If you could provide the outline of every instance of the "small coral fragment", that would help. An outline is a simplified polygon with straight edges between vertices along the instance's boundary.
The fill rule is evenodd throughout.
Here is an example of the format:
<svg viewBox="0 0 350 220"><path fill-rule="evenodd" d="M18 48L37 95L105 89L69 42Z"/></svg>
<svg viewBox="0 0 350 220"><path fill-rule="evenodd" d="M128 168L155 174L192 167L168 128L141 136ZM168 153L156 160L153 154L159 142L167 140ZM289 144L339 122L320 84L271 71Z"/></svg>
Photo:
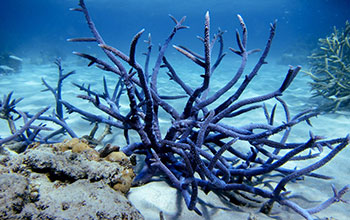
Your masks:
<svg viewBox="0 0 350 220"><path fill-rule="evenodd" d="M94 149L90 148L92 149L87 149L89 150L85 151L87 155L87 157L89 160L100 161L101 159L98 152Z"/></svg>
<svg viewBox="0 0 350 220"><path fill-rule="evenodd" d="M72 150L72 152L76 153L80 153L87 150L91 149L89 146L87 141L83 139L73 138L70 140L65 140L61 143L57 144L56 146L62 151Z"/></svg>
<svg viewBox="0 0 350 220"><path fill-rule="evenodd" d="M91 148L86 144L81 142L76 144L75 144L72 149L72 152L76 153L80 153L88 150Z"/></svg>
<svg viewBox="0 0 350 220"><path fill-rule="evenodd" d="M127 164L125 163L129 162L129 158L122 152L114 152L110 153L105 159L108 161L113 162L118 162L122 164Z"/></svg>
<svg viewBox="0 0 350 220"><path fill-rule="evenodd" d="M120 178L120 182L117 183L113 185L113 189L121 192L125 194L126 193L130 190L132 182L135 176L135 174L131 168L127 169L122 171L122 178Z"/></svg>

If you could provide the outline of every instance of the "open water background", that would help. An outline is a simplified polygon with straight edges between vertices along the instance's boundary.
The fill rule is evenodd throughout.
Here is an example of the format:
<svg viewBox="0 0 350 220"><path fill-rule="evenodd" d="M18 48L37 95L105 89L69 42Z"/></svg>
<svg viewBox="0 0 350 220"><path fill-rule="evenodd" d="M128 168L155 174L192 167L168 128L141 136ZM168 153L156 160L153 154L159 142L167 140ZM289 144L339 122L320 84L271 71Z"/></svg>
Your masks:
<svg viewBox="0 0 350 220"><path fill-rule="evenodd" d="M350 1L344 0L272 0L262 1L258 0L244 1L221 0L217 1L199 0L176 1L164 0L136 1L102 0L86 0L86 4L97 27L107 43L127 53L132 37L144 27L145 32L137 47L137 60L143 65L147 45L141 41L146 40L148 33L152 34L153 53L151 59L151 68L155 61L159 44L163 42L173 28L173 23L168 17L168 13L179 19L187 15L185 24L189 29L179 31L171 44L183 45L199 53L203 53L203 46L196 36L203 36L204 17L205 11L210 10L212 36L220 28L228 31L224 35L225 49L228 53L215 73L211 82L211 92L214 92L232 77L240 63L240 58L226 49L230 47L237 48L234 31L241 28L235 14L241 14L249 30L248 49L264 48L269 32L269 23L277 19L277 31L268 61L268 65L264 65L242 97L251 97L271 92L280 86L288 69L288 65L302 65L305 70L309 69L307 57L317 45L318 39L331 35L334 25L341 29L350 15ZM0 0L0 54L10 53L23 59L22 71L16 74L0 75L0 96L14 91L13 98L24 98L18 105L19 109L33 113L46 106L55 104L52 94L48 92L40 92L45 88L40 81L43 77L50 85L55 86L57 78L57 69L53 62L57 57L61 57L65 72L76 70L76 74L66 79L63 88L63 99L81 108L97 114L102 114L90 104L76 98L81 92L70 82L90 84L93 90L102 92L102 76L106 77L111 91L117 81L117 76L102 71L95 67L86 67L88 62L73 56L72 50L104 57L95 43L69 43L65 39L77 37L91 37L82 14L67 9L77 7L78 0L14 0L8 1ZM334 183L339 188L349 183L350 166L347 162L350 152L346 149L326 167L319 171L327 175L332 174L336 178L327 183L307 180L304 186L295 184L293 189L322 201L331 195L330 183ZM350 132L350 117L348 111L320 116L312 120L313 128L303 124L294 127L291 136L291 141L307 141L310 130L316 134L328 137L343 137ZM315 105L308 83L311 79L301 72L283 96L290 108L292 115ZM170 46L165 54L179 75L193 88L200 85L202 70ZM159 93L164 95L183 94L181 88L171 82L163 69L159 76ZM67 121L79 135L86 135L90 130L90 124L73 113ZM330 209L320 214L320 216L334 216L342 220L350 211L349 205L337 204ZM236 125L264 122L264 116L262 110L231 121ZM122 130L113 129L113 136L109 136L105 141L124 146ZM245 74L249 73L259 58L259 54L251 55ZM169 125L169 117L161 113L160 123L165 131ZM8 135L7 123L0 121L0 137ZM275 119L281 123L284 119L284 114L280 105ZM170 103L179 109L183 108L184 101L174 101ZM266 105L270 110L276 101L267 101ZM122 99L122 108L126 109L128 104L126 99ZM213 54L214 59L217 52L217 47Z"/></svg>

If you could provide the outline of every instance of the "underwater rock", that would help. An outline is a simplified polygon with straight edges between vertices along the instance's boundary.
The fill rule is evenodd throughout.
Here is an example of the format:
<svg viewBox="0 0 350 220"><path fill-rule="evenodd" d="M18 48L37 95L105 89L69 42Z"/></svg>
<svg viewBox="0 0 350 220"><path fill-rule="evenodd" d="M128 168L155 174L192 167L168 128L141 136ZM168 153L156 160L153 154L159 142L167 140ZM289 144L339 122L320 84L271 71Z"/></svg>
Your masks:
<svg viewBox="0 0 350 220"><path fill-rule="evenodd" d="M7 150L6 149L13 151L17 153L21 153L27 148L27 144L24 142L15 141L11 141L9 142L4 144L4 146L7 146L3 149ZM6 154L5 151L4 153L0 153L1 154Z"/></svg>
<svg viewBox="0 0 350 220"><path fill-rule="evenodd" d="M28 183L28 179L24 176L13 173L5 173L0 176L0 214L0 218L3 219L10 218L10 216L15 216L22 211L25 205L25 200L29 199L29 193L27 189Z"/></svg>
<svg viewBox="0 0 350 220"><path fill-rule="evenodd" d="M0 155L0 219L118 219L144 219L140 213L128 200L124 195L130 188L131 182L134 178L134 174L130 163L124 162L123 164L116 162L110 162L103 159L95 160L91 160L88 155L90 151L84 151L80 153L74 153L72 150L62 151L55 145L37 145L33 148L27 149L23 154L12 153L5 155Z"/></svg>

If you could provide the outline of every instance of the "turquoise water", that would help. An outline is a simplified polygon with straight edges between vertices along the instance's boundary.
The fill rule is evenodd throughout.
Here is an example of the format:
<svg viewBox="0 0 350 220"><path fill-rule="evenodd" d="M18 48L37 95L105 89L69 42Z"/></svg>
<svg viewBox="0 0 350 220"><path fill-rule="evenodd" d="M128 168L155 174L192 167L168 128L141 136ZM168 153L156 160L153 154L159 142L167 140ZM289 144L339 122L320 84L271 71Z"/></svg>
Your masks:
<svg viewBox="0 0 350 220"><path fill-rule="evenodd" d="M212 32L220 28L229 31L225 35L226 46L235 46L234 34L235 29L240 27L235 14L241 14L249 27L249 44L251 48L262 47L268 34L269 23L278 20L277 33L272 52L278 55L291 49L298 45L299 53L305 46L317 44L317 39L328 34L333 30L333 26L342 26L349 17L350 2L346 0L298 0L294 1L286 0L275 0L261 1L257 0L243 1L222 0L218 1L202 0L177 1L167 0L151 0L147 1L131 0L127 1L111 0L88 0L87 3L96 24L107 42L116 46L123 51L127 51L132 36L145 27L144 37L151 32L154 45L157 45L163 41L171 29L173 24L167 14L171 14L179 20L182 16L187 16L186 25L190 26L190 29L180 31L174 39L174 43L191 43L191 48L201 49L201 44L195 37L203 33L204 13L209 10L211 14ZM80 13L67 10L77 6L78 0L37 0L27 1L15 0L7 1L3 0L0 9L0 27L1 31L0 46L2 52L11 52L20 57L46 56L49 60L56 56L68 57L72 50L82 49L95 51L96 47L90 47L85 44L73 44L65 42L67 38L89 36L89 32Z"/></svg>
<svg viewBox="0 0 350 220"><path fill-rule="evenodd" d="M226 49L230 47L237 48L234 33L236 29L240 30L236 14L242 15L248 27L249 34L248 44L249 49L264 48L269 32L269 23L277 19L277 32L268 60L241 98L260 95L276 90L281 84L288 70L288 65L302 65L304 70L308 70L307 57L317 45L318 38L328 36L332 31L334 26L343 27L350 14L350 1L326 1L322 0L300 1L197 1L117 1L86 1L92 17L106 42L127 53L131 39L142 28L146 29L137 47L137 61L142 65L146 57L141 53L145 53L147 45L141 42L147 39L147 34L152 33L153 52L151 59L151 68L155 61L158 44L163 42L172 29L173 22L167 17L169 13L180 19L183 15L188 16L185 23L191 29L179 30L171 44L183 45L199 53L203 51L202 44L195 36L203 36L204 13L210 10L212 34L219 28L228 32L224 34L225 49L229 53L215 72L211 80L211 94L220 88L233 76L240 64L240 58ZM0 96L14 91L13 98L24 98L18 105L19 109L33 114L46 106L54 107L55 103L51 93L40 91L46 88L41 84L41 77L54 87L57 79L57 68L53 63L56 57L62 57L62 63L66 73L76 69L76 73L64 81L62 96L64 100L92 113L101 114L98 110L85 101L79 99L75 96L83 93L71 83L90 84L93 91L103 92L102 77L106 77L111 92L119 78L115 75L104 72L93 66L87 67L88 62L72 55L73 50L103 57L101 52L94 43L66 43L67 38L91 36L82 15L77 12L69 12L69 8L76 7L77 1L70 0L62 1L45 0L27 1L12 0L2 4L0 11L0 54L9 53L23 59L22 70L18 73L0 75ZM350 149L346 149L327 166L320 169L320 173L335 176L334 180L324 181L305 180L305 184L290 184L294 193L308 196L317 201L325 201L331 194L331 182L340 188L349 183L349 165L346 160L350 155ZM343 137L350 132L350 112L338 112L331 114L323 115L311 120L313 128L304 123L294 127L289 142L300 142L308 139L309 131L328 138ZM308 83L310 79L301 71L288 90L284 93L283 98L288 104L293 115L318 103L312 97ZM194 89L201 84L200 74L202 70L170 46L165 55L182 79ZM173 201L138 201L136 196L153 191L145 187L145 191L132 190L130 200L146 215L147 219L156 219L159 210L164 210L170 217ZM158 86L160 95L183 94L181 88L168 78L163 68L159 75ZM65 114L68 118L67 122L79 136L87 134L92 127L77 114ZM345 204L336 204L316 216L331 216L343 220L350 211L350 206ZM256 111L231 122L237 126L265 121L263 111ZM108 136L105 142L124 146L123 132L113 128L113 135ZM166 131L171 122L164 112L160 112L161 129ZM256 54L249 57L246 75L253 68L260 54ZM0 137L9 135L7 124L0 120ZM169 102L177 109L183 109L184 101L179 100ZM279 105L276 120L281 123L284 119L284 115ZM121 98L121 111L128 109L127 98ZM198 218L183 208L182 215L190 215L192 220ZM269 111L276 102L273 100L265 103ZM228 217L236 215L230 210L221 215ZM137 141L137 137L131 135L131 141ZM288 167L293 168L297 164L291 163ZM217 48L212 56L216 58ZM287 60L283 58L285 54L289 55ZM213 218L220 218L213 213ZM57 137L61 140L67 137ZM56 128L53 124L47 125ZM174 195L175 191L168 194Z"/></svg>

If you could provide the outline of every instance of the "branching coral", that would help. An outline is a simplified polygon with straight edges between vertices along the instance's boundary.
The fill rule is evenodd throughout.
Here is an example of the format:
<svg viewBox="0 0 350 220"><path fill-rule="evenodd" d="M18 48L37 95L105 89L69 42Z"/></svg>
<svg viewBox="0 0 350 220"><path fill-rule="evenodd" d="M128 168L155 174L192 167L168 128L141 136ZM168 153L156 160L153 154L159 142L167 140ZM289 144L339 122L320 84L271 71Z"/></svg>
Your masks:
<svg viewBox="0 0 350 220"><path fill-rule="evenodd" d="M11 140L21 143L22 146L20 150L16 151L21 151L25 150L28 145L34 142L48 143L50 139L51 139L57 135L62 134L66 132L73 138L78 137L75 133L67 124L63 115L63 107L59 100L62 99L61 93L63 80L72 74L74 74L74 71L64 74L60 59L56 59L55 63L58 68L58 74L57 87L55 88L51 87L43 78L42 80L43 84L47 88L42 91L51 91L56 101L56 105L52 114L48 116L43 115L49 108L47 107L34 115L27 112L23 112L19 110L16 106L23 98L15 99L11 100L13 92L10 92L8 95L4 96L3 100L0 100L0 119L3 119L7 121L10 130L11 136L1 139L0 140L0 146L5 143ZM48 121L58 125L60 128L54 131L50 128L46 127L46 124L41 123L38 127L31 124L36 120L39 121ZM16 129L16 125L15 121L17 121L22 118L24 119L24 124L21 129ZM49 134L42 135L41 130L52 131Z"/></svg>
<svg viewBox="0 0 350 220"><path fill-rule="evenodd" d="M155 175L165 175L174 187L180 191L189 210L202 214L197 205L199 188L206 193L213 192L218 193L230 200L236 193L252 200L256 195L266 200L260 210L268 215L275 202L291 208L306 219L313 219L312 215L339 201L347 202L341 198L350 189L346 186L339 191L333 188L334 196L318 206L310 209L303 208L291 200L286 189L289 182L299 180L306 176L321 179L332 178L314 172L334 158L349 142L349 137L326 140L310 133L310 138L303 143L296 143L288 141L293 126L302 122L310 123L310 119L318 114L311 109L292 116L286 103L281 97L288 88L300 70L300 66L290 67L281 85L272 92L247 98L242 95L266 61L276 29L276 22L270 25L270 33L265 46L254 68L243 77L249 55L261 51L257 49L247 50L248 30L242 17L238 15L242 33L236 31L236 41L239 49L229 49L241 59L241 64L231 79L218 90L209 92L214 73L225 56L223 42L224 32L220 30L212 37L210 31L210 17L208 11L205 16L204 35L201 39L205 53L201 55L183 46L174 46L175 49L202 68L201 85L195 88L182 79L165 55L170 43L178 31L188 28L184 25L185 17L179 20L170 15L175 24L167 39L160 45L156 61L151 71L149 69L152 46L150 34L147 41L146 62L143 68L137 61L136 54L137 44L145 30L138 32L131 41L130 50L127 54L107 44L99 33L89 14L84 1L80 0L79 7L71 10L83 13L93 37L74 38L67 40L73 42L95 42L102 49L112 64L97 57L78 52L73 53L90 61L88 66L95 65L106 72L115 74L119 79L112 94L108 91L107 79L103 80L104 89L103 93L94 92L86 85L75 85L88 94L77 96L91 103L105 114L97 115L87 110L83 110L57 96L63 79L71 73L63 74L58 62L60 76L57 89L53 89L43 81L47 88L55 95L56 111L52 116L41 116L44 110L36 115L22 114L23 118L31 118L21 130L16 130L17 136L28 130L33 120L53 121L61 126L60 132L66 131L73 136L64 120L60 106L64 105L69 113L79 113L84 119L96 124L107 124L107 134L111 127L123 129L126 145L120 149L124 153L113 154L114 160L123 162L123 158L132 154L145 154L145 164L134 180L134 185L146 183ZM165 69L172 80L182 88L183 93L173 96L161 96L157 81L161 69ZM261 124L253 122L243 126L238 126L232 121L244 119L244 115L250 112L258 113L259 109L266 122ZM7 121L9 112L16 113L13 106L19 101L10 101L10 94L0 104L0 111ZM303 168L295 169L286 168L285 164L296 163L311 159L315 159ZM128 109L121 111L119 103L122 96L127 96ZM181 99L184 104L183 109L171 104L170 99ZM279 108L285 116L284 122L275 120L275 115ZM262 102L276 100L277 104L270 111ZM216 59L212 59L212 50L217 43L220 50ZM129 137L130 130L138 135L138 140L132 143ZM274 179L278 184L270 184L271 180L266 178L277 173L280 175ZM168 120L167 124L161 127L160 120ZM94 128L88 139L93 139ZM0 140L0 144L7 142L5 138ZM39 138L43 142L48 142L47 138ZM329 152L323 152L325 148L329 148ZM108 152L113 148L100 151ZM168 115L163 117L160 113ZM241 149L247 147L248 151Z"/></svg>
<svg viewBox="0 0 350 220"><path fill-rule="evenodd" d="M328 37L319 39L320 48L310 56L311 71L307 73L312 77L311 87L314 92L314 96L322 96L328 100L327 104L321 105L321 109L327 111L334 111L341 109L349 110L350 104L350 23L347 21L343 30L338 30L334 26L334 32Z"/></svg>
<svg viewBox="0 0 350 220"><path fill-rule="evenodd" d="M63 106L60 101L62 98L62 90L63 80L76 72L73 71L63 74L63 69L60 58L57 58L54 62L58 68L58 74L57 87L53 88L42 77L42 84L46 87L43 91L49 91L53 94L56 105L51 115L43 115L49 108L47 107L40 111L35 115L19 110L16 105L22 100L22 98L16 99L12 99L13 91L4 96L3 100L0 100L0 119L6 120L10 131L12 135L6 138L0 139L0 146L5 143L11 141L16 141L16 151L20 152L25 150L28 145L34 142L46 143L53 142L57 142L58 139L54 140L55 137L67 133L72 138L77 138L76 134L69 126L66 122L67 117L64 117ZM100 136L95 139L95 135L98 128L98 124L95 124L89 135L85 135L83 138L89 141L90 144L95 145L100 144L106 135L110 134L110 126L106 125L104 132ZM58 129L54 130L48 127L42 122L49 122L58 125ZM20 129L16 129L16 124L23 117L24 123ZM41 121L41 125L37 126L32 125L34 121ZM51 131L44 134L41 130Z"/></svg>
<svg viewBox="0 0 350 220"><path fill-rule="evenodd" d="M34 115L29 118L27 114L17 109L16 110L16 105L23 99L12 99L12 92L4 96L3 100L0 100L0 119L6 120L8 124L11 134L10 136L0 139L0 152L3 144L10 141L15 140L20 143L19 149L16 151L21 151L25 150L26 146L33 142L41 130L48 130L42 125L36 126L32 125L34 121L38 119L42 114L48 110L48 107L44 108ZM20 129L17 129L16 126L15 121L20 120L18 119L23 118L24 123Z"/></svg>
<svg viewBox="0 0 350 220"><path fill-rule="evenodd" d="M243 192L268 199L261 210L268 214L274 202L288 206L307 219L313 219L311 215L327 207L335 201L341 201L341 196L350 189L348 185L328 201L310 210L301 207L289 200L285 190L286 184L303 176L310 176L323 179L330 178L313 172L328 162L350 142L348 137L324 141L310 133L310 139L304 143L287 143L292 126L304 121L310 122L310 118L318 114L310 110L305 111L292 117L285 102L280 97L289 86L300 70L299 66L290 68L280 87L269 93L249 98L240 98L243 92L265 63L275 33L276 23L271 24L269 38L260 58L253 69L244 79L233 94L229 95L229 90L238 83L245 69L249 55L260 50L247 50L247 28L241 16L238 17L243 33L236 32L238 49L229 48L241 58L241 65L230 81L210 97L208 91L213 73L224 57L223 48L223 32L219 31L211 40L209 11L205 16L204 35L201 39L204 46L204 56L200 55L183 46L174 46L175 49L203 68L202 83L199 87L193 88L181 79L165 56L169 44L179 30L188 28L184 25L185 17L179 20L170 16L175 25L169 36L159 48L158 55L150 76L148 68L152 47L150 34L147 41L148 45L146 64L142 68L135 56L136 46L145 29L137 33L132 40L128 55L107 44L106 44L92 20L83 0L79 0L79 7L70 10L83 13L93 36L69 39L70 42L96 42L114 65L93 56L77 52L73 53L90 61L89 66L94 65L105 71L118 75L123 82L116 86L112 96L110 96L104 79L104 94L98 94L83 85L78 87L88 93L77 97L87 100L107 115L107 117L90 113L61 100L70 113L76 112L91 122L108 124L112 127L122 128L128 145L121 149L127 155L134 153L145 155L145 166L135 179L136 183L145 183L153 176L161 173L166 175L174 187L180 191L189 210L202 214L196 206L199 187L208 194L211 190L218 193L233 192ZM181 86L187 98L183 111L174 107L165 100L183 98L181 94L172 97L159 95L157 83L160 68L166 68L171 79ZM263 109L267 121L266 125L253 123L242 127L237 127L227 122L229 118L238 118L246 113L258 109ZM265 106L259 103L276 98L285 112L285 122L274 126L275 105L270 115ZM331 147L331 151L324 157L304 168L296 170L282 167L290 161L306 160L319 156L325 146ZM268 190L253 183L257 179L262 183L264 176L274 171L281 173L282 177L276 186ZM129 111L124 115L119 108L117 94L121 94L123 89L120 85L124 85L129 103ZM160 109L164 110L170 119L166 134L161 133L159 118ZM140 142L129 143L129 130L137 131ZM250 153L247 155L236 148L243 141L250 146ZM212 50L215 44L219 44L219 54L216 60L212 60ZM315 147L319 149L320 153L299 154ZM271 137L282 132L280 141L274 141ZM219 97L225 100L219 103Z"/></svg>

